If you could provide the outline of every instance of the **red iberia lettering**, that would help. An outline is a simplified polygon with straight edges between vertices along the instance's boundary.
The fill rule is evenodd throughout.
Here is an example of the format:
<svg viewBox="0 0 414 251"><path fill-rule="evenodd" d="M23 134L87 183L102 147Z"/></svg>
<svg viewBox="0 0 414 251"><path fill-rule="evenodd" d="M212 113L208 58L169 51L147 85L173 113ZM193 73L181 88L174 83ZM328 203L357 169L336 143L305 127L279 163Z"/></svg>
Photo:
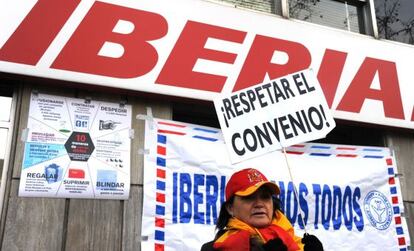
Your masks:
<svg viewBox="0 0 414 251"><path fill-rule="evenodd" d="M55 61L52 66L54 68L120 78L132 78L141 76L151 71L158 61L158 54L156 50L149 42L160 38L166 35L168 28L167 21L159 14L133 9L101 2L95 2L91 9L72 36ZM118 57L112 57L104 55L98 55L105 42L114 43L123 48L123 53ZM119 21L125 21L133 26L133 30L126 33L113 31Z"/></svg>
<svg viewBox="0 0 414 251"><path fill-rule="evenodd" d="M154 82L158 84L214 92L221 92L230 74L237 78L232 91L237 91L262 82L267 74L271 80L288 74L309 68L312 58L310 51L302 43L261 35L255 35L246 57L239 72L232 71L228 74L214 74L209 71L202 72L193 70L199 60L206 60L233 65L239 54L213 48L205 48L209 38L237 44L248 47L244 42L248 32L189 20L186 20L183 30L172 29L172 32L180 33L169 55L162 55L166 60ZM94 1L92 6L52 64L51 68L117 78L130 79L143 76L154 70L159 60L159 53L169 53L164 50L157 51L152 42L166 36L169 30L167 20L160 14L98 1ZM0 49L0 61L24 64L36 66L79 4L81 0L37 0L33 7L14 32ZM367 57L360 66L348 87L335 110L359 113L366 99L382 102L385 117L405 120L396 63L379 59ZM349 53L326 48L317 76L329 106L332 107ZM274 52L281 52L287 55L287 62L273 61L279 56ZM377 75L380 88L370 87ZM414 122L414 106L410 119ZM56 77L58 73L51 73L52 77ZM322 45L312 45L318 49ZM50 76L42 72L41 76ZM410 113L407 109L407 120Z"/></svg>
<svg viewBox="0 0 414 251"><path fill-rule="evenodd" d="M346 61L347 53L328 49L326 49L325 53L322 60L317 76L326 99L328 106L331 107L333 102L342 72Z"/></svg>
<svg viewBox="0 0 414 251"><path fill-rule="evenodd" d="M286 40L258 35L257 34L254 40L235 85L233 91L237 91L253 85L261 83L264 79L267 72L271 80L297 71L298 71L308 68L311 62L311 55L307 48L302 44ZM275 51L285 52L289 58L287 64L275 64L271 62L271 60Z"/></svg>
<svg viewBox="0 0 414 251"><path fill-rule="evenodd" d="M357 113L359 113L365 100L366 99L370 99L382 101L385 115L386 117L400 119L404 119L404 115L396 66L394 62L386 61L367 57L362 64L339 104L337 110L347 111ZM370 87L377 72L381 89L377 90Z"/></svg>
<svg viewBox="0 0 414 251"><path fill-rule="evenodd" d="M31 65L36 65L65 23L74 10L79 5L80 0L67 0L63 1L43 0L38 0L37 2L12 35L0 50L0 60Z"/></svg>
<svg viewBox="0 0 414 251"><path fill-rule="evenodd" d="M414 121L414 108L413 106L412 116L411 117L411 121Z"/></svg>
<svg viewBox="0 0 414 251"><path fill-rule="evenodd" d="M208 38L212 38L229 41L237 43L242 43L245 37L246 32L206 24L192 21L188 21L185 26L156 81L159 84L179 86L179 87L194 88L208 91L221 92L227 78L226 76L222 76L193 71L193 67L198 59L204 59L226 63L233 64L237 56L236 54L215 50L204 48Z"/></svg>

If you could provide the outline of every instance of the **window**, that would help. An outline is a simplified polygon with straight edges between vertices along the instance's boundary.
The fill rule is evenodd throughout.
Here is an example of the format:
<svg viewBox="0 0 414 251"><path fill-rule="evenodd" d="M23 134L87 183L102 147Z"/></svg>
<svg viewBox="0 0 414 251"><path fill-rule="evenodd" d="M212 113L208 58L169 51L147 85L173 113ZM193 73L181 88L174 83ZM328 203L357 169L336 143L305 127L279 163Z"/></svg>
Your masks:
<svg viewBox="0 0 414 251"><path fill-rule="evenodd" d="M181 103L175 102L177 103L173 103L173 114L172 119L178 121L195 124L213 127L220 128L219 121L218 121L214 106L212 102L203 104L195 103Z"/></svg>
<svg viewBox="0 0 414 251"><path fill-rule="evenodd" d="M6 128L0 127L0 142L7 142L8 129ZM5 154L5 144L2 143L0 146L0 159L1 161L4 160ZM0 178L1 176L1 171L0 173ZM2 162L0 162L1 163L2 165ZM1 164L0 166L1 169Z"/></svg>
<svg viewBox="0 0 414 251"><path fill-rule="evenodd" d="M10 135L12 131L13 121L12 107L16 105L12 105L13 97L13 87L10 87L10 85L6 85L0 84L0 146L0 206L0 217L2 216L2 212L6 182L6 175L3 175L8 172L7 168L9 164L9 156L10 152L9 149L11 144L10 139Z"/></svg>
<svg viewBox="0 0 414 251"><path fill-rule="evenodd" d="M6 145L8 133L10 125L11 106L12 104L12 91L6 89L8 88L4 87L1 87L0 85L0 142L2 142L2 144L0 144L0 159L3 160L5 156L6 149L7 143Z"/></svg>
<svg viewBox="0 0 414 251"><path fill-rule="evenodd" d="M378 31L380 38L383 38L410 44L414 44L414 0L374 0L375 9Z"/></svg>
<svg viewBox="0 0 414 251"><path fill-rule="evenodd" d="M8 96L2 96L5 94L0 94L0 121L10 121L10 116L11 104L12 98Z"/></svg>
<svg viewBox="0 0 414 251"><path fill-rule="evenodd" d="M272 14L282 15L282 9L280 0L218 0L220 1L228 3L233 5L236 7L241 7L249 9L251 9L268 13L274 13Z"/></svg>
<svg viewBox="0 0 414 251"><path fill-rule="evenodd" d="M314 23L354 32L361 33L366 33L364 18L365 6L365 2L361 1L354 1L318 0L289 0L289 16L292 18L298 19Z"/></svg>
<svg viewBox="0 0 414 251"><path fill-rule="evenodd" d="M225 2L236 7L241 7L278 15L285 15L290 18L297 19L322 25L357 33L374 35L372 24L372 17L374 10L372 10L370 4L374 0L215 0L218 1ZM413 0L393 0L396 1L409 1L414 2ZM289 6L286 11L283 6ZM378 0L381 1L392 1L390 0Z"/></svg>

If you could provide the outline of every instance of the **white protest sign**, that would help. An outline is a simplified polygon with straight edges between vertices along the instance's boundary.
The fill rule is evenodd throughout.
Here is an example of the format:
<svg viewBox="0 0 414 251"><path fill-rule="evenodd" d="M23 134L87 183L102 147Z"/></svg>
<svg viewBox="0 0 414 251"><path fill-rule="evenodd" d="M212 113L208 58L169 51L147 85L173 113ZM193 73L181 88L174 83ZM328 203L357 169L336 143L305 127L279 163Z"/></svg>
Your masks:
<svg viewBox="0 0 414 251"><path fill-rule="evenodd" d="M308 69L253 86L215 99L214 104L230 157L232 163L238 162L270 152L288 146L324 137L336 126L319 83L312 70Z"/></svg>

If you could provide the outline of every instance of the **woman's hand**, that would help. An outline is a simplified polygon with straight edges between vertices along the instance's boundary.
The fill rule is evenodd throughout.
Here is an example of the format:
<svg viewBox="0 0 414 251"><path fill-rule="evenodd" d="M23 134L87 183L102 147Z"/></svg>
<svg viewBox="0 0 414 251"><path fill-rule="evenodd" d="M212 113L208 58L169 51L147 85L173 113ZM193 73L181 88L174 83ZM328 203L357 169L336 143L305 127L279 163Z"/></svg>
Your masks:
<svg viewBox="0 0 414 251"><path fill-rule="evenodd" d="M276 239L272 239L267 242L262 246L265 251L287 251L287 247L280 238L274 238Z"/></svg>
<svg viewBox="0 0 414 251"><path fill-rule="evenodd" d="M323 246L319 239L316 236L305 233L302 239L302 243L304 244L304 251L323 251Z"/></svg>

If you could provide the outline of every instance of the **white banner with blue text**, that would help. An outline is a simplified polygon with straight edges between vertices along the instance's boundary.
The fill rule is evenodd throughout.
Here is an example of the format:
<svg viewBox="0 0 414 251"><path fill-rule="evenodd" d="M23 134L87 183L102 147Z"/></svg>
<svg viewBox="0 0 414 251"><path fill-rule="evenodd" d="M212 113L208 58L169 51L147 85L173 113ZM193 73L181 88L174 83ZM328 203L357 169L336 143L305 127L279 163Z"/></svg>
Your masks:
<svg viewBox="0 0 414 251"><path fill-rule="evenodd" d="M315 143L294 145L287 148L287 156L293 179L291 181L285 158L282 152L276 151L235 164L231 164L222 135L219 129L174 121L155 119L146 121L144 160L144 188L141 250L199 250L202 244L213 239L215 234L215 225L224 196L225 185L232 173L243 168L254 167L262 172L279 186L281 191L280 197L282 209L295 228L297 236L303 235L305 227L308 232L315 235L323 242L325 250L367 250L407 250L410 241L406 222L396 163L389 148L379 147L324 144ZM295 199L294 186L297 190L299 199Z"/></svg>

